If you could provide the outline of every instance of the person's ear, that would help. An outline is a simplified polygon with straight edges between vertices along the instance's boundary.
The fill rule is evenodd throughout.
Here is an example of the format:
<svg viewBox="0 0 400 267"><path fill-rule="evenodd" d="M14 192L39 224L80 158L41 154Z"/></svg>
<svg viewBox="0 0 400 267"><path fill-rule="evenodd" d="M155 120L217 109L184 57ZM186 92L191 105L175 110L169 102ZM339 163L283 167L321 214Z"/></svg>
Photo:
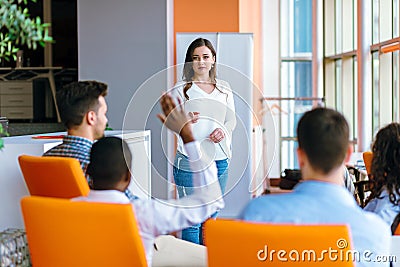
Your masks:
<svg viewBox="0 0 400 267"><path fill-rule="evenodd" d="M130 182L131 180L131 174L129 170L128 170L125 175L125 177L124 181Z"/></svg>
<svg viewBox="0 0 400 267"><path fill-rule="evenodd" d="M353 146L351 145L349 145L347 149L345 159L344 158L344 163L348 163L350 159L353 152Z"/></svg>
<svg viewBox="0 0 400 267"><path fill-rule="evenodd" d="M127 170L127 171L124 175L123 180L122 180L127 186L128 187L130 183L132 178L131 179L131 174L129 170Z"/></svg>
<svg viewBox="0 0 400 267"><path fill-rule="evenodd" d="M297 156L298 162L300 169L304 167L305 162L305 158L306 156L304 152L301 148L298 147L296 151L297 152Z"/></svg>
<svg viewBox="0 0 400 267"><path fill-rule="evenodd" d="M97 115L95 111L90 111L86 113L86 119L88 124L91 125L95 125L97 119Z"/></svg>

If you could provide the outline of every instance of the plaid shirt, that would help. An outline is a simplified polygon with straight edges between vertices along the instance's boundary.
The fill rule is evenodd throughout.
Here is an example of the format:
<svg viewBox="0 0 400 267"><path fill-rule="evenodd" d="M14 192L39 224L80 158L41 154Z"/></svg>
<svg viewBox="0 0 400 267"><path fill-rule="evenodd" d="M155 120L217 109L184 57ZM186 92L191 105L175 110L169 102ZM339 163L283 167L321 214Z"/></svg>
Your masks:
<svg viewBox="0 0 400 267"><path fill-rule="evenodd" d="M49 150L45 153L42 155L44 156L69 157L78 159L81 165L82 171L83 169L90 186L90 177L86 173L87 167L90 162L90 154L91 148L94 142L88 139L82 137L76 136L68 135L63 137L63 143ZM132 194L129 189L125 189L125 194L131 201L138 198Z"/></svg>
<svg viewBox="0 0 400 267"><path fill-rule="evenodd" d="M45 156L67 157L76 158L80 162L82 170L86 173L87 166L90 162L90 154L91 148L94 142L88 139L82 137L76 136L68 135L63 137L63 143L47 151L44 155Z"/></svg>

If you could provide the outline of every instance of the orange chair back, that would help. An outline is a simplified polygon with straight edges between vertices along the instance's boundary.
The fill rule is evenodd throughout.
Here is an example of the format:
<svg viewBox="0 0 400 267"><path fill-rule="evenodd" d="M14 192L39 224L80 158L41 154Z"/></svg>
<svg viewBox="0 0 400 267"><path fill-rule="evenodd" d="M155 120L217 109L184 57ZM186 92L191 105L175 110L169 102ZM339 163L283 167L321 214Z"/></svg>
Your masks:
<svg viewBox="0 0 400 267"><path fill-rule="evenodd" d="M64 198L71 198L81 196L86 196L90 190L87 182L78 160L73 158L59 157L43 157L37 156L21 155L18 159L26 184L31 195Z"/></svg>
<svg viewBox="0 0 400 267"><path fill-rule="evenodd" d="M393 234L394 235L399 235L400 237L400 223L395 230Z"/></svg>
<svg viewBox="0 0 400 267"><path fill-rule="evenodd" d="M32 266L47 267L91 267L130 266L143 267L147 266L144 249L131 204L113 204L86 202L76 202L65 199L28 196L21 199L21 204L31 258Z"/></svg>
<svg viewBox="0 0 400 267"><path fill-rule="evenodd" d="M393 233L393 235L400 235L400 223L399 223Z"/></svg>
<svg viewBox="0 0 400 267"><path fill-rule="evenodd" d="M363 152L363 158L366 169L368 176L371 172L371 169L373 153L370 151L365 151L367 152Z"/></svg>
<svg viewBox="0 0 400 267"><path fill-rule="evenodd" d="M346 251L351 250L349 231L346 225L305 225L283 224L267 224L228 220L207 220L205 227L205 240L208 251L208 267L214 267L273 266L354 266L351 255L346 261ZM338 250L338 251L344 255L343 260L330 260L329 256L322 251L331 249Z"/></svg>

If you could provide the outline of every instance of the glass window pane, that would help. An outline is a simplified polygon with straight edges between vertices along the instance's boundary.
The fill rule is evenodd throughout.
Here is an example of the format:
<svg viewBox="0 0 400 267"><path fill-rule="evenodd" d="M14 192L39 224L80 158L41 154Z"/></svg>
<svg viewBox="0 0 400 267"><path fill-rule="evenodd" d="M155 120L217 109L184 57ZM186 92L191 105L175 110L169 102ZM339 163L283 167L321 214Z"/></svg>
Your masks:
<svg viewBox="0 0 400 267"><path fill-rule="evenodd" d="M342 94L342 107L341 109L348 122L350 126L350 136L353 136L354 132L353 131L355 123L355 113L354 111L356 106L354 106L354 76L353 69L354 71L353 57L349 58L342 59L342 89L343 87Z"/></svg>
<svg viewBox="0 0 400 267"><path fill-rule="evenodd" d="M376 52L372 54L373 62L373 71L372 76L373 74L372 93L373 110L372 114L373 118L372 119L373 134L374 136L378 129L379 131L379 124L380 126L379 117L379 54L380 53Z"/></svg>
<svg viewBox="0 0 400 267"><path fill-rule="evenodd" d="M298 56L303 57L312 57L312 0L282 0L281 3L281 57L294 57Z"/></svg>
<svg viewBox="0 0 400 267"><path fill-rule="evenodd" d="M353 22L353 1L349 0L347 0L342 2L343 8L342 6L343 13L342 17L343 21L342 25L345 25L345 31L343 31L343 52L353 51L354 47L353 37L354 37L353 31L354 27Z"/></svg>
<svg viewBox="0 0 400 267"><path fill-rule="evenodd" d="M281 97L312 97L312 66L311 62L283 62L281 70ZM287 136L294 137L296 130L298 118L297 114L299 110L302 110L313 103L310 101L281 101L281 109L291 116L285 116L281 118L282 132L282 136Z"/></svg>
<svg viewBox="0 0 400 267"><path fill-rule="evenodd" d="M291 47L293 47L293 38L291 38L293 35L293 29L291 26L293 23L293 8L289 8L293 6L293 0L283 0L281 1L280 12L280 20L281 48L281 56L283 57L287 57L292 53L289 51L292 51Z"/></svg>
<svg viewBox="0 0 400 267"><path fill-rule="evenodd" d="M379 0L373 0L372 5L373 3L372 21L372 35L373 43L379 43Z"/></svg>
<svg viewBox="0 0 400 267"><path fill-rule="evenodd" d="M400 106L399 91L400 87L399 86L399 51L394 51L396 52L393 52L393 98L393 120L396 121L400 121L400 115L399 104Z"/></svg>
<svg viewBox="0 0 400 267"><path fill-rule="evenodd" d="M336 79L335 83L336 97L336 107L338 111L343 112L343 103L342 99L343 95L342 88L342 60L336 60L335 64L336 66L336 71L335 75Z"/></svg>
<svg viewBox="0 0 400 267"><path fill-rule="evenodd" d="M335 54L335 12L331 11L334 10L335 5L335 1L333 0L327 0L325 1L324 2L324 34L325 56L330 56Z"/></svg>
<svg viewBox="0 0 400 267"><path fill-rule="evenodd" d="M342 0L336 0L335 2L335 6L336 32L336 53L338 54L342 53L343 49L342 48Z"/></svg>
<svg viewBox="0 0 400 267"><path fill-rule="evenodd" d="M392 39L392 15L391 17L392 11L392 0L380 0L380 4L379 21L380 42Z"/></svg>
<svg viewBox="0 0 400 267"><path fill-rule="evenodd" d="M312 52L312 0L296 0L294 3L294 22L293 20L294 26L294 53L303 53Z"/></svg>
<svg viewBox="0 0 400 267"><path fill-rule="evenodd" d="M399 0L393 0L393 38L398 37L399 37Z"/></svg>
<svg viewBox="0 0 400 267"><path fill-rule="evenodd" d="M297 146L297 141L287 141L283 140L282 143L282 159L281 157L282 162L281 166L283 171L285 168L296 169L294 168L299 168L298 166L296 150L298 145Z"/></svg>
<svg viewBox="0 0 400 267"><path fill-rule="evenodd" d="M325 75L324 79L325 87L324 86L325 91L324 93L326 100L326 106L332 108L336 108L336 95L335 78L336 80L335 74L335 70L336 66L335 61L327 61L326 59L325 63L325 67L324 74Z"/></svg>
<svg viewBox="0 0 400 267"><path fill-rule="evenodd" d="M353 49L356 50L357 48L357 31L358 33L357 24L358 17L357 8L357 1L353 0L353 33Z"/></svg>
<svg viewBox="0 0 400 267"><path fill-rule="evenodd" d="M381 54L379 58L380 75L379 80L379 88L380 98L379 96L380 104L380 128L389 123L392 122L393 111L392 104L393 92L392 87L393 83L392 78L392 53L388 53L384 54Z"/></svg>
<svg viewBox="0 0 400 267"><path fill-rule="evenodd" d="M354 99L353 105L354 109L354 117L355 119L353 127L353 131L354 135L349 138L356 138L358 135L358 124L357 126L358 118L358 83L357 72L358 74L357 65L357 57L354 57L353 60L353 89L354 95L353 99Z"/></svg>
<svg viewBox="0 0 400 267"><path fill-rule="evenodd" d="M282 62L281 77L282 78L281 83L282 86L281 91L281 97L312 97L312 65L311 61L294 61L292 62Z"/></svg>

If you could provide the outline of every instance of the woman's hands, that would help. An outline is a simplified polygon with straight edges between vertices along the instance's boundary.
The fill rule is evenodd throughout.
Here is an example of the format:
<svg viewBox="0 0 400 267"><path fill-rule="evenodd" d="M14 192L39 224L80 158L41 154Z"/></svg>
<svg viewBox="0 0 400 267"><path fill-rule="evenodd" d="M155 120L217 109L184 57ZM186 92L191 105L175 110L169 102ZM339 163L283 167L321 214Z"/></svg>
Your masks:
<svg viewBox="0 0 400 267"><path fill-rule="evenodd" d="M179 134L183 138L184 143L189 142L194 140L192 131L191 127L191 123L196 123L199 119L199 112L189 112L187 117L178 98L178 106L176 106L172 98L168 94L164 94L161 98L160 102L162 110L164 114L157 114L158 118L163 122L166 127L175 132ZM216 128L209 136L210 140L216 143L221 142L225 137L224 131L220 128Z"/></svg>
<svg viewBox="0 0 400 267"><path fill-rule="evenodd" d="M191 119L192 124L193 123L196 123L199 119L199 114L201 113L197 112L189 112L188 114Z"/></svg>
<svg viewBox="0 0 400 267"><path fill-rule="evenodd" d="M222 141L225 137L225 135L224 131L220 128L216 128L210 135L209 137L211 141L215 142L213 143L218 143Z"/></svg>

